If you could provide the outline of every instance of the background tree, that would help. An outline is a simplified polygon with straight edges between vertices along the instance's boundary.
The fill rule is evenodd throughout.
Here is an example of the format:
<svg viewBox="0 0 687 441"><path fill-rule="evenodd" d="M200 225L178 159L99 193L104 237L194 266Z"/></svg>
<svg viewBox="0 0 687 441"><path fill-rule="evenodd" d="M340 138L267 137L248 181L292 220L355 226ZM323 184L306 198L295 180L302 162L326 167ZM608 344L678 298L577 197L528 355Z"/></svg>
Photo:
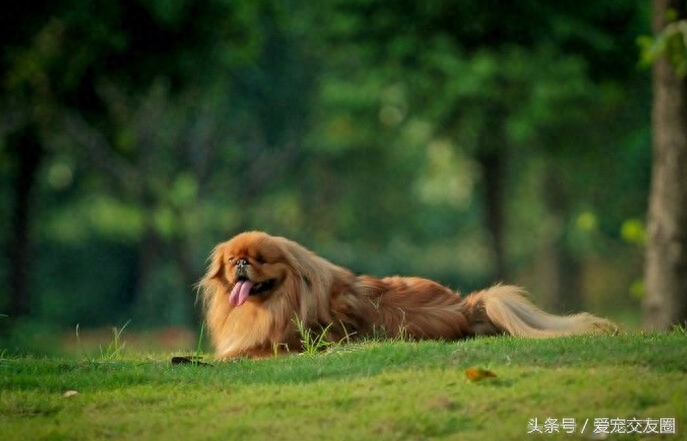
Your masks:
<svg viewBox="0 0 687 441"><path fill-rule="evenodd" d="M605 201L595 200L599 180L608 177L607 186L622 173L623 158L641 150L641 138L649 139L645 124L638 124L637 102L646 100L646 78L633 74L637 59L633 41L646 24L646 11L633 3L616 3L612 9L595 3L583 8L571 3L542 6L540 2L520 2L501 9L502 15L490 14L490 4L436 2L428 6L369 1L335 6L330 14L349 26L329 30L330 55L328 63L340 63L322 80L327 90L349 90L351 94L340 99L328 125L337 128L354 127L357 135L370 126L367 141L377 138L407 152L413 148L407 143L421 135L416 165L427 164L436 179L439 170L451 170L452 182L466 192L454 191L446 177L418 183L415 192L407 186L405 204L419 203L413 211L429 217L435 208L439 213L428 223L426 217L413 234L404 233L407 242L432 242L431 231L461 237L445 246L456 249L471 248L473 256L488 256L478 267L457 277L462 285L522 277L523 270L537 272L529 284L552 308L567 310L581 306L582 257L590 252L576 236L596 233L597 227L618 237L624 218ZM572 218L578 215L593 219L589 231L582 231ZM636 169L634 190L644 183L648 174ZM534 172L539 186L519 194ZM635 192L618 199L626 213ZM632 216L643 217L642 203L631 210ZM346 131L336 131L339 146L346 138ZM433 167L433 155L444 161L441 168ZM535 258L537 270L526 269ZM357 93L366 97L351 104ZM641 153L632 160L642 161Z"/></svg>
<svg viewBox="0 0 687 441"><path fill-rule="evenodd" d="M646 55L653 63L653 109L652 113L653 157L652 175L648 217L648 235L645 276L646 282L646 296L643 302L643 326L648 329L668 330L673 325L687 323L687 173L687 81L685 76L687 63L687 47L685 43L687 20L687 4L681 0L654 0L653 5L653 29L656 41L645 48Z"/></svg>
<svg viewBox="0 0 687 441"><path fill-rule="evenodd" d="M522 284L551 309L637 310L638 302L627 291L640 292L643 222L649 176L649 76L636 68L635 36L646 31L649 12L644 3L625 0L609 5L597 2L457 2L330 1L326 3L128 0L101 7L100 2L63 2L17 10L0 18L3 43L0 137L0 214L2 223L16 227L0 230L4 252L0 275L4 287L19 281L21 289L0 292L4 313L17 298L29 306L28 320L47 326L96 326L131 321L131 327L190 326L198 320L193 287L214 244L244 229L263 229L292 237L339 264L381 276L395 273L424 275L466 292L500 280ZM24 261L14 256L24 243ZM19 201L31 202L22 216Z"/></svg>
<svg viewBox="0 0 687 441"><path fill-rule="evenodd" d="M148 133L135 133L137 121L127 120L127 100L121 97L135 93L158 93L160 81L167 85L165 92L177 93L210 78L207 73L233 63L249 54L252 38L249 22L253 8L211 0L191 3L141 2L133 0L102 5L98 2L62 2L47 6L30 3L13 5L1 19L3 97L2 102L7 163L13 193L9 195L11 232L5 243L5 261L9 263L8 280L9 314L16 318L28 313L33 302L30 297L33 268L32 243L35 217L32 213L32 195L40 169L47 155L69 156L85 167L93 167L121 192L136 196L141 206L149 206L155 196L144 178L159 172L154 179L159 182L164 177L164 169L152 170L161 163L155 161L151 139L138 139L159 128L147 127ZM146 261L145 246L140 259ZM146 169L137 171L136 163Z"/></svg>

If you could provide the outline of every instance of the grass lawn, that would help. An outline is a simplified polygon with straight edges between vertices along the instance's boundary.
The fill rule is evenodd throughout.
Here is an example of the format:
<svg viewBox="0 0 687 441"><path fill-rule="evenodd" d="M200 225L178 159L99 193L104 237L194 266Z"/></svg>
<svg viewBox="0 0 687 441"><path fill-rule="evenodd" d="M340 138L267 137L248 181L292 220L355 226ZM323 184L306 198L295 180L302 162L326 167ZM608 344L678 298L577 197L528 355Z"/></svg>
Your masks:
<svg viewBox="0 0 687 441"><path fill-rule="evenodd" d="M506 337L477 339L459 342L376 342L338 346L314 355L297 355L259 361L212 362L212 366L170 364L171 354L138 355L117 352L95 358L43 358L5 355L0 358L0 440L23 440L360 440L468 440L687 439L687 336L682 330L666 334L629 334L610 337L575 337L538 341ZM466 377L466 369L473 367L490 370L497 376L473 382ZM635 432L631 434L593 434L603 428ZM675 434L642 432L669 432L673 421ZM536 429L544 433L527 433Z"/></svg>

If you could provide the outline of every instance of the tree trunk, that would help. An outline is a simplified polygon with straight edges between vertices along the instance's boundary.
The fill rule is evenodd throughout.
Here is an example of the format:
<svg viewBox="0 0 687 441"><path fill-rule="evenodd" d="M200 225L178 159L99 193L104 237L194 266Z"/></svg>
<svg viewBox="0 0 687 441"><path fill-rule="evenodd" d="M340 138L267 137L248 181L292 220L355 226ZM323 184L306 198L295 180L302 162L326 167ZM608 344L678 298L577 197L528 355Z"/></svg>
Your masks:
<svg viewBox="0 0 687 441"><path fill-rule="evenodd" d="M30 311L30 292L29 283L31 271L31 236L30 232L31 220L31 198L42 156L43 150L32 127L27 127L9 139L10 148L16 159L16 173L13 180L13 203L9 225L10 235L7 245L6 253L9 263L8 286L9 298L8 313L12 319L28 315Z"/></svg>
<svg viewBox="0 0 687 441"><path fill-rule="evenodd" d="M183 282L185 289L192 293L188 297L189 316L188 314L189 325L198 329L203 321L202 306L202 301L197 296L196 284L200 276L193 264L193 252L191 243L186 235L180 235L172 240L175 260ZM180 218L184 214L176 213Z"/></svg>
<svg viewBox="0 0 687 441"><path fill-rule="evenodd" d="M484 174L485 188L485 222L491 236L494 253L496 278L500 281L507 281L507 275L504 240L504 221L503 174L503 162L500 151L481 155L479 158Z"/></svg>
<svg viewBox="0 0 687 441"><path fill-rule="evenodd" d="M541 226L543 241L537 257L537 280L536 289L542 295L546 296L543 302L549 311L560 313L568 313L582 309L583 305L580 282L581 276L581 267L579 259L572 254L565 242L564 218L570 211L570 197L566 191L561 171L557 165L557 158L549 158L549 164L544 172L543 180L544 184L543 197L547 212L547 216Z"/></svg>
<svg viewBox="0 0 687 441"><path fill-rule="evenodd" d="M646 294L643 303L643 325L645 329L668 330L673 324L684 323L687 317L687 84L685 79L677 76L665 55L653 65L653 108L652 112L653 156L651 187L649 198L648 235L645 269ZM684 0L654 0L653 29L656 35L665 28L667 9L675 10L680 20L687 18L687 12Z"/></svg>
<svg viewBox="0 0 687 441"><path fill-rule="evenodd" d="M483 179L485 183L485 224L491 236L495 262L495 280L506 282L508 278L505 243L505 218L504 214L506 161L505 157L508 151L508 145L505 130L506 111L498 106L494 106L488 114L487 120L478 140L479 149L475 157L480 164L484 174Z"/></svg>

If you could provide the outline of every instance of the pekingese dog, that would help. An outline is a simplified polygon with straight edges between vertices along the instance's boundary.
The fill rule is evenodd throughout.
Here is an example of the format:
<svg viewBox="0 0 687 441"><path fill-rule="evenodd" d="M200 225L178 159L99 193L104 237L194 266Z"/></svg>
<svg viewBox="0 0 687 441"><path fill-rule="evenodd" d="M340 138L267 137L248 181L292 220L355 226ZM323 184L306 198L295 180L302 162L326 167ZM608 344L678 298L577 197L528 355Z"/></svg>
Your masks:
<svg viewBox="0 0 687 441"><path fill-rule="evenodd" d="M198 284L204 305L207 327L218 358L263 357L302 350L302 331L322 336L331 343L370 337L401 337L412 340L428 339L455 340L476 336L505 334L534 338L541 338L588 333L615 332L617 328L612 322L586 313L564 316L557 316L544 312L531 303L519 287L504 285L496 285L465 297L436 282L418 277L388 277L380 279L364 275L360 276L330 262L291 240L256 231L242 233L215 247L212 253L208 270Z"/></svg>

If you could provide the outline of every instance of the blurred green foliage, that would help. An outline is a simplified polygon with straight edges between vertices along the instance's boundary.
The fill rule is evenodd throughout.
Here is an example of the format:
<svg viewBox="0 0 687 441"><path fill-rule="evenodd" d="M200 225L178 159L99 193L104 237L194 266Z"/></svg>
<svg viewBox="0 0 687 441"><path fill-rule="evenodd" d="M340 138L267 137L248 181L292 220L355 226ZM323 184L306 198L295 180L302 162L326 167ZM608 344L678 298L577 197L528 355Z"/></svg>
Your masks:
<svg viewBox="0 0 687 441"><path fill-rule="evenodd" d="M421 274L465 291L505 278L533 289L535 298L547 299L550 291L574 289L594 308L633 307L639 283L650 160L648 72L639 69L635 39L649 29L648 5L630 0L557 2L429 1L338 0L316 3L233 0L124 0L119 2L67 1L48 4L30 1L13 6L0 17L2 86L0 126L0 220L8 225L15 204L14 186L24 151L11 136L27 129L39 137L43 151L31 199L30 311L34 319L66 326L116 324L131 319L131 326L188 325L197 320L193 283L203 274L206 258L214 244L246 229L262 229L294 238L337 263L369 274ZM8 254L1 261L0 280L11 278ZM10 247L12 230L1 229L3 247ZM500 274L495 255L504 259L506 274ZM0 301L8 304L11 293L0 289ZM573 283L546 274L573 275ZM495 205L502 216L489 220ZM566 307L558 297L549 306Z"/></svg>
<svg viewBox="0 0 687 441"><path fill-rule="evenodd" d="M684 78L687 73L687 21L679 19L677 11L669 8L665 17L668 23L663 30L656 35L651 36L645 35L638 36L637 42L640 48L640 60L642 65L650 68L660 56L666 55L674 70L678 76Z"/></svg>

